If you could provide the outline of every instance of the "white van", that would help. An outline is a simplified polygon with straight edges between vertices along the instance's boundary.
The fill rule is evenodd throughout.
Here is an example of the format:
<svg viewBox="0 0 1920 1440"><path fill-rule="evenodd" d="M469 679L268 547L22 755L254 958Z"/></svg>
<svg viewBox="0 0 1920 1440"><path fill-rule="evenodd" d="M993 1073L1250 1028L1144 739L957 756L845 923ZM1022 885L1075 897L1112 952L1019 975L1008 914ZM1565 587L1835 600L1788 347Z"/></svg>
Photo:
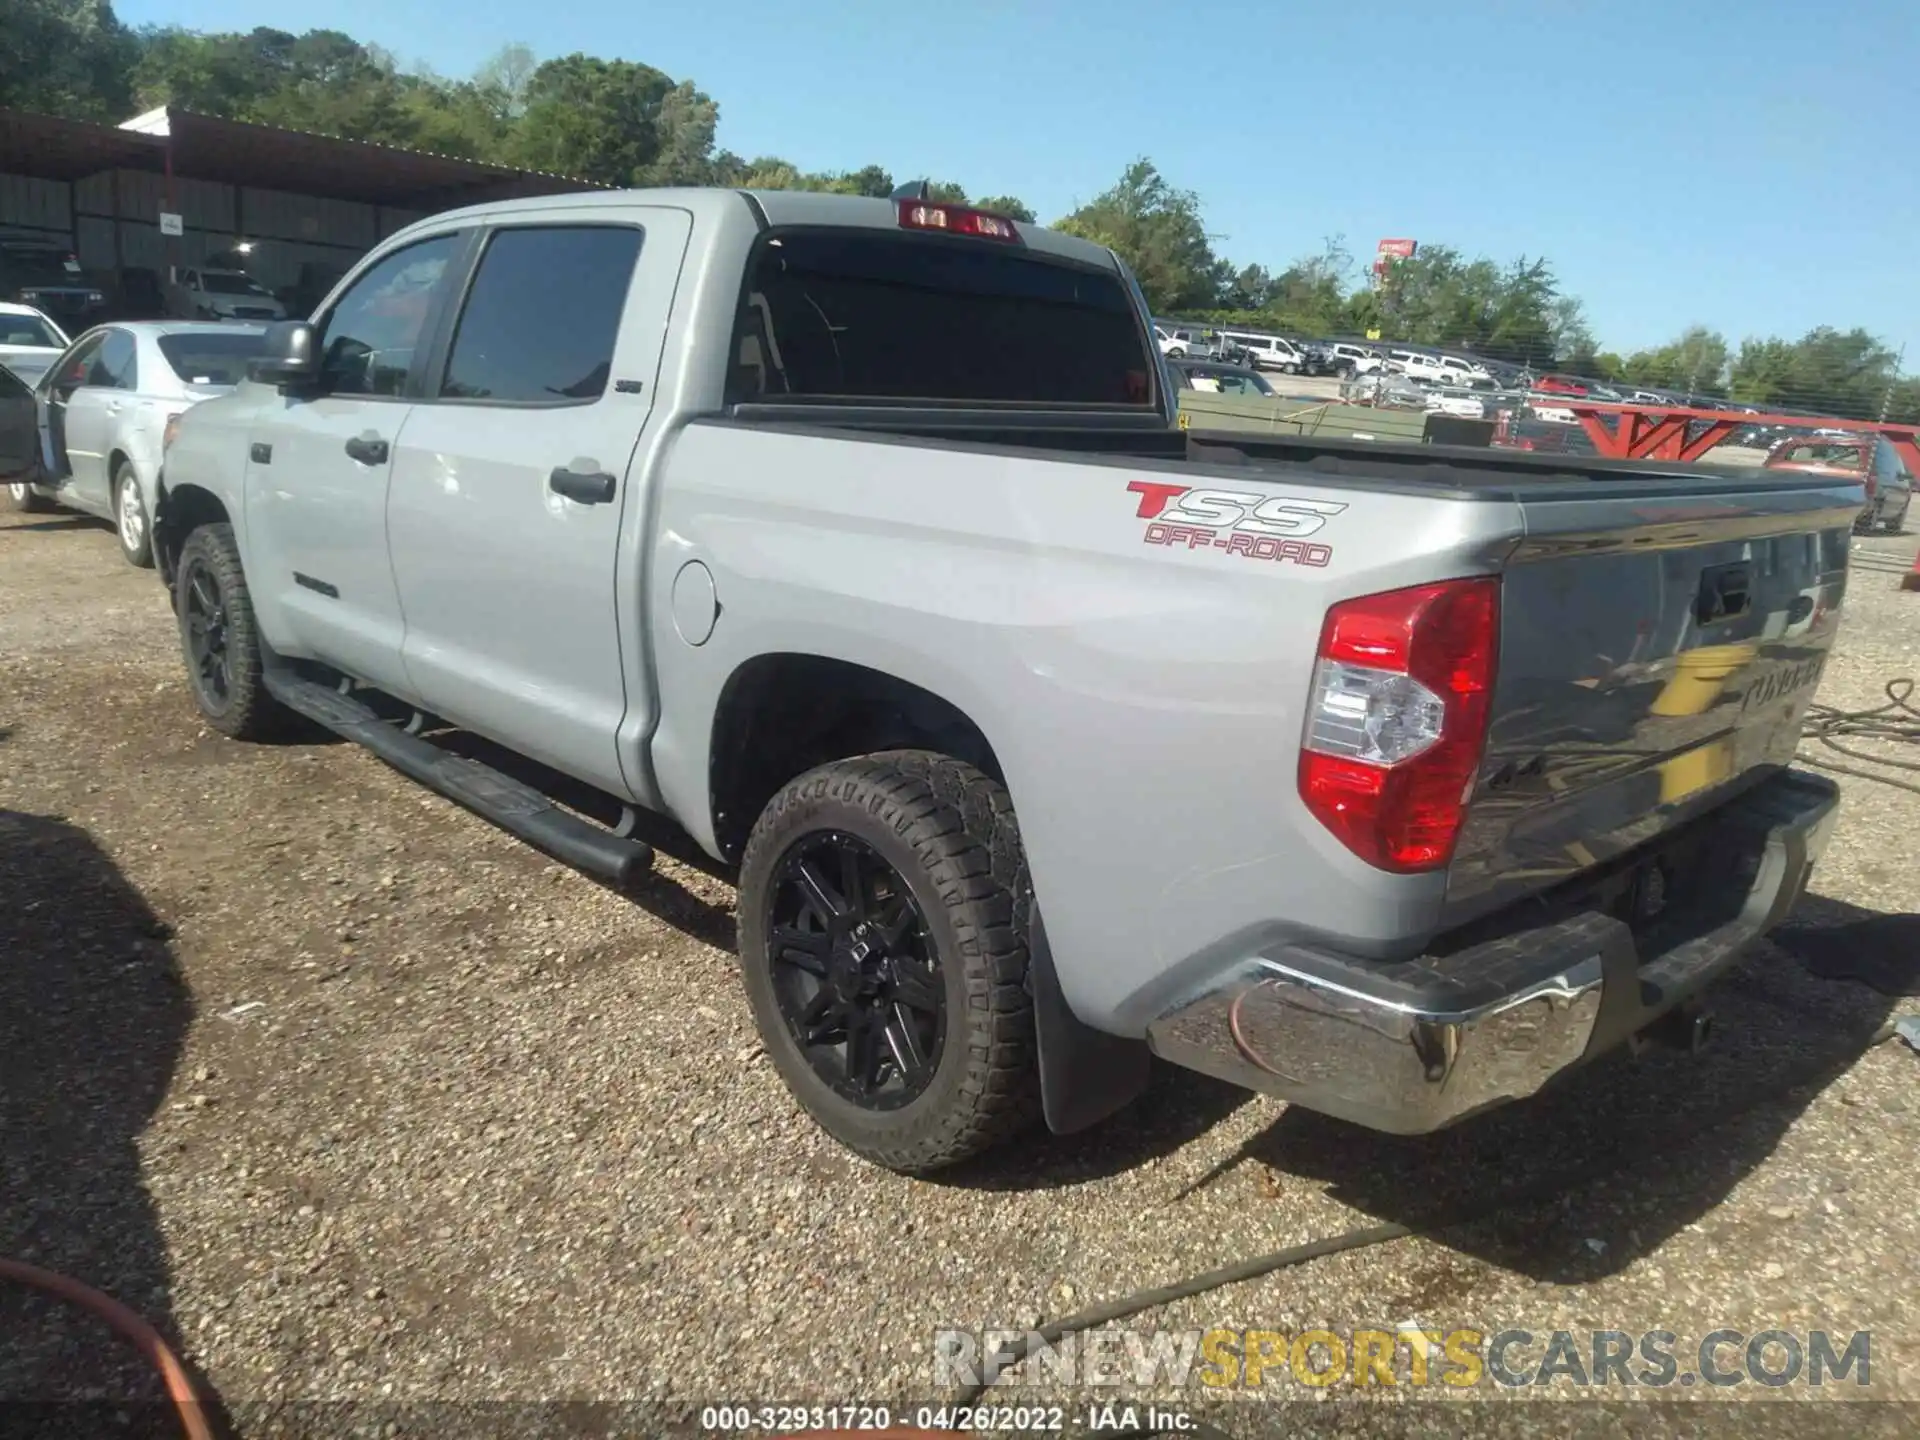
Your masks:
<svg viewBox="0 0 1920 1440"><path fill-rule="evenodd" d="M1303 373L1307 368L1307 357L1300 348L1284 338L1241 332L1222 332L1223 338L1248 350L1254 368L1278 370L1291 374Z"/></svg>

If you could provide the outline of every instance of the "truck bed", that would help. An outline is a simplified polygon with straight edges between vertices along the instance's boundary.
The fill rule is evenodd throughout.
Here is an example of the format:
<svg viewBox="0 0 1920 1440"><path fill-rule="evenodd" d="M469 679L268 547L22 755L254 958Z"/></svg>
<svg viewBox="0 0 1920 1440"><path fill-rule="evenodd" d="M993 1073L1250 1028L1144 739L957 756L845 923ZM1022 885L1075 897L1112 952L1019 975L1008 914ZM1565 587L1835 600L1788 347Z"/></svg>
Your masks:
<svg viewBox="0 0 1920 1440"><path fill-rule="evenodd" d="M1016 798L1051 941L1060 952L1102 958L1062 972L1076 1014L1131 1034L1220 958L1270 937L1380 961L1413 956L1449 930L1642 848L1784 767L1837 622L1858 488L1823 480L1457 447L1197 434L1028 416L767 407L768 414L692 421L675 447L672 531L720 535L750 569L717 577L722 593L757 588L781 604L759 644L811 648L858 622L904 678L959 705L988 735ZM1476 574L1502 577L1499 658L1487 744L1452 863L1436 873L1387 874L1350 855L1304 808L1295 781L1320 628L1328 607L1346 598ZM1729 612L1701 618L1702 585L1716 576L1737 592Z"/></svg>

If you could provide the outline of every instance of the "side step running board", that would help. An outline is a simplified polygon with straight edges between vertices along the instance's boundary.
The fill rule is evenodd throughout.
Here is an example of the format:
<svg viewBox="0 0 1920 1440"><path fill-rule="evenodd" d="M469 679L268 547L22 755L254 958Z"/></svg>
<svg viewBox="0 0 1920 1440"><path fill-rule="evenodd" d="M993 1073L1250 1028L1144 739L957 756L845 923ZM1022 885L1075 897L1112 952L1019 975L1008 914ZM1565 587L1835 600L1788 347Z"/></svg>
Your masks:
<svg viewBox="0 0 1920 1440"><path fill-rule="evenodd" d="M557 807L548 797L484 764L451 753L380 718L365 704L277 665L269 665L264 677L269 692L282 704L373 753L393 768L573 867L620 886L653 864L653 849L642 841L623 837Z"/></svg>

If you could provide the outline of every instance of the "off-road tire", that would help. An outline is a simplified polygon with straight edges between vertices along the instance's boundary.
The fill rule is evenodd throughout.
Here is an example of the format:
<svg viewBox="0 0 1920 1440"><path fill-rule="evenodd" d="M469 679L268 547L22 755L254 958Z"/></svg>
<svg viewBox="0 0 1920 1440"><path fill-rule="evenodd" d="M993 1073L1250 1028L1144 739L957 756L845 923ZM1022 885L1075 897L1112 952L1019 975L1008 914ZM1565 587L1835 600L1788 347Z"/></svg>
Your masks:
<svg viewBox="0 0 1920 1440"><path fill-rule="evenodd" d="M930 751L888 751L823 765L794 780L767 805L749 837L739 877L739 937L744 985L766 1051L799 1103L832 1136L864 1158L899 1173L924 1174L969 1158L1031 1125L1040 1111L1033 1005L1027 982L1032 889L1010 796L1003 787L971 765ZM838 1095L815 1070L782 1015L775 995L767 923L776 869L784 853L802 837L824 830L849 834L871 846L904 879L925 917L944 983L946 1035L937 1070L924 1092L897 1110L866 1109Z"/></svg>
<svg viewBox="0 0 1920 1440"><path fill-rule="evenodd" d="M235 739L266 740L284 733L291 713L274 700L264 685L264 652L245 577L230 523L209 523L192 530L182 546L176 570L174 598L189 689L207 725ZM230 660L228 694L223 704L208 692L196 672L189 635L190 615L188 596L194 577L204 568L216 582L226 611L227 643Z"/></svg>

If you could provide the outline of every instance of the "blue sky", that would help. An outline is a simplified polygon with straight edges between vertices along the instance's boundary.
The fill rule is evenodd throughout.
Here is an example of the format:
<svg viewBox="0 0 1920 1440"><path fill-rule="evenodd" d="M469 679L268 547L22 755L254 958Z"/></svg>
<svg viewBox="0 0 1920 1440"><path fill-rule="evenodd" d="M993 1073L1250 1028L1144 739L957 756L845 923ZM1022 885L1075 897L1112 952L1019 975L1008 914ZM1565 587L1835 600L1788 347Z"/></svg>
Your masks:
<svg viewBox="0 0 1920 1440"><path fill-rule="evenodd" d="M1604 346L1625 350L1662 342L1696 321L1741 336L1860 324L1908 350L1908 370L1920 369L1920 295L1913 250L1920 237L1920 5L1911 0L1625 0L1580 4L1498 0L1355 4L1246 0L1220 6L1120 0L598 0L539 6L510 0L303 0L297 23L250 0L117 0L123 21L211 29L335 27L447 75L467 75L507 41L525 41L543 58L578 50L642 61L697 84L721 104L720 144L744 155L778 154L814 171L881 163L897 175L955 179L974 193L1015 193L1048 221L1106 188L1135 156L1148 155L1173 183L1198 193L1222 254L1278 268L1337 233L1367 256L1381 236L1407 236L1497 258L1545 254L1569 291L1582 297Z"/></svg>

